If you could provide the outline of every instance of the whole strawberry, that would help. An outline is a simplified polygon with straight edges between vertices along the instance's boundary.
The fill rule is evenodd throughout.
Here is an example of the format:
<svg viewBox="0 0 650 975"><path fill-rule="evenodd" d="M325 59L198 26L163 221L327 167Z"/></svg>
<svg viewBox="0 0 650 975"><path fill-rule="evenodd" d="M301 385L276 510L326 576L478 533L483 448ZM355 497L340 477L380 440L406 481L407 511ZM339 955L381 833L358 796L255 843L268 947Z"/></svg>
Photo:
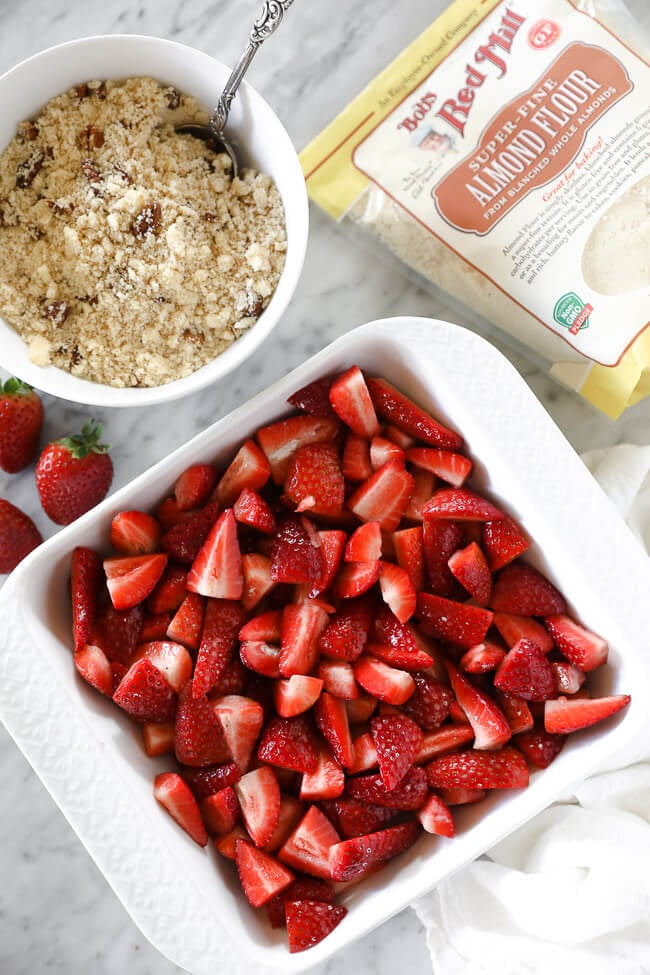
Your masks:
<svg viewBox="0 0 650 975"><path fill-rule="evenodd" d="M4 574L12 571L21 560L43 541L42 536L30 518L18 508L5 499L0 499L0 573Z"/></svg>
<svg viewBox="0 0 650 975"><path fill-rule="evenodd" d="M113 466L108 451L110 446L100 443L102 426L94 421L84 424L81 433L52 442L45 447L40 456L35 470L36 484L43 508L48 516L58 524L65 525L70 523L101 501L106 495L112 482Z"/></svg>
<svg viewBox="0 0 650 975"><path fill-rule="evenodd" d="M32 462L36 454L43 423L43 407L40 398L28 384L16 378L10 378L4 384L0 383L0 468L8 473L16 473L22 470Z"/></svg>

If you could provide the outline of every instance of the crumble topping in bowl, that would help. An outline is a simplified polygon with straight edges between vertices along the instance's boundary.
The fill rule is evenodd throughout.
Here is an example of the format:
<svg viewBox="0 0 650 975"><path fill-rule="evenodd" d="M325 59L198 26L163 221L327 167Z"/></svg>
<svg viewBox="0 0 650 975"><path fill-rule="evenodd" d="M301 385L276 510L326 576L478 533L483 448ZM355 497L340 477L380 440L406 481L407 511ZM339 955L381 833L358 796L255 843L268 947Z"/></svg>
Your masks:
<svg viewBox="0 0 650 975"><path fill-rule="evenodd" d="M282 200L270 176L245 168L240 178L230 181L226 154L215 155L201 140L173 131L179 121L207 120L194 99L149 77L114 81L89 81L51 99L35 119L23 122L0 158L0 314L26 340L31 360L42 367L51 363L81 378L117 387L157 386L188 375L213 359L256 322L277 286L286 258L286 235Z"/></svg>

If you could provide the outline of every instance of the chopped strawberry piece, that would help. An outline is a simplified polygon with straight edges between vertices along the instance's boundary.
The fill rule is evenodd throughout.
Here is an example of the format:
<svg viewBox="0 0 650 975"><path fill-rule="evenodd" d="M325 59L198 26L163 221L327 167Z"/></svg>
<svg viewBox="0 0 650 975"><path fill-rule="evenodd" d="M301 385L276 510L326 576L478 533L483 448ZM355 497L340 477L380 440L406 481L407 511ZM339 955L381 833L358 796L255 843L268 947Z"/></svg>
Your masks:
<svg viewBox="0 0 650 975"><path fill-rule="evenodd" d="M243 840L248 843L250 838L243 827L239 824L234 827L232 831L222 836L215 838L215 847L220 854L228 860L235 861L236 855L236 845L239 840Z"/></svg>
<svg viewBox="0 0 650 975"><path fill-rule="evenodd" d="M485 556L476 542L471 542L467 547L456 551L448 561L450 571L468 593L482 606L488 605L492 586L491 574Z"/></svg>
<svg viewBox="0 0 650 975"><path fill-rule="evenodd" d="M352 700L346 701L346 708L348 715L349 724L359 724L369 719L376 711L378 702L373 696L364 692L360 692L358 698Z"/></svg>
<svg viewBox="0 0 650 975"><path fill-rule="evenodd" d="M141 642L148 642L163 639L168 635L168 629L172 621L172 614L168 612L158 614L145 616L143 620L142 627L139 638ZM178 640L175 642L183 642Z"/></svg>
<svg viewBox="0 0 650 975"><path fill-rule="evenodd" d="M211 702L205 697L193 698L191 685L189 681L180 693L175 723L175 752L177 760L182 764L195 767L208 766L226 761L231 757L220 723L214 713Z"/></svg>
<svg viewBox="0 0 650 975"><path fill-rule="evenodd" d="M495 611L527 616L539 616L546 617L565 613L566 604L563 596L542 573L521 560L511 563L499 572L495 580L491 600L491 606Z"/></svg>
<svg viewBox="0 0 650 975"><path fill-rule="evenodd" d="M370 444L368 440L353 433L349 433L344 443L342 458L342 470L345 480L349 482L365 481L372 475L373 469L370 458Z"/></svg>
<svg viewBox="0 0 650 975"><path fill-rule="evenodd" d="M388 790L392 790L402 781L414 762L423 742L422 730L406 715L395 714L382 717L376 717L371 720L371 732L376 748L381 777Z"/></svg>
<svg viewBox="0 0 650 975"><path fill-rule="evenodd" d="M415 527L395 532L393 536L393 541L397 563L407 574L416 593L422 591L425 587L425 574L423 536L422 526Z"/></svg>
<svg viewBox="0 0 650 975"><path fill-rule="evenodd" d="M479 690L449 662L445 660L445 665L449 676L452 689L460 706L464 711L474 732L476 749L498 749L510 739L511 735L510 727L505 716L496 703Z"/></svg>
<svg viewBox="0 0 650 975"><path fill-rule="evenodd" d="M405 671L394 668L379 660L369 656L362 656L356 662L354 667L356 680L365 690L379 700L398 706L404 704L412 694L415 688L415 684L411 675Z"/></svg>
<svg viewBox="0 0 650 975"><path fill-rule="evenodd" d="M326 530L318 532L321 544L321 551L323 562L323 571L317 582L311 585L310 596L314 597L330 588L338 571L342 558L346 542L346 534L341 530Z"/></svg>
<svg viewBox="0 0 650 975"><path fill-rule="evenodd" d="M471 728L467 723L460 725L446 725L435 731L430 732L424 735L422 746L416 758L416 764L421 764L427 762L434 757L456 751L473 740L474 734Z"/></svg>
<svg viewBox="0 0 650 975"><path fill-rule="evenodd" d="M391 460L395 460L404 466L405 460L405 453L403 449L392 441L380 436L373 436L370 445L370 458L372 469L376 470Z"/></svg>
<svg viewBox="0 0 650 975"><path fill-rule="evenodd" d="M410 471L413 478L413 489L403 516L406 520L418 522L423 522L424 518L424 508L434 492L435 486L435 480L434 475L429 472L416 467Z"/></svg>
<svg viewBox="0 0 650 975"><path fill-rule="evenodd" d="M276 929L286 925L286 914L285 909L287 904L305 900L309 900L327 904L334 903L335 892L331 885L325 881L317 878L299 876L286 890L279 894L266 904L266 910L272 928Z"/></svg>
<svg viewBox="0 0 650 975"><path fill-rule="evenodd" d="M492 572L499 570L529 549L529 544L518 525L512 518L506 516L495 521L487 520L482 527L482 547L486 555L489 566Z"/></svg>
<svg viewBox="0 0 650 975"><path fill-rule="evenodd" d="M281 621L281 649L279 661L280 671L283 677L290 677L294 674L308 675L316 664L318 657L318 640L328 621L328 615L317 603L308 600L300 604L287 604L284 608Z"/></svg>
<svg viewBox="0 0 650 975"><path fill-rule="evenodd" d="M209 499L217 480L217 470L210 464L197 464L189 467L178 478L174 486L174 495L176 499L179 511L183 512L192 509L203 506Z"/></svg>
<svg viewBox="0 0 650 975"><path fill-rule="evenodd" d="M344 557L344 562L373 562L381 559L382 549L382 541L381 526L378 521L369 521L357 528L350 537L345 548Z"/></svg>
<svg viewBox="0 0 650 975"><path fill-rule="evenodd" d="M173 559L184 564L190 564L195 560L219 515L219 504L213 500L204 507L171 528L162 536L161 546L169 555Z"/></svg>
<svg viewBox="0 0 650 975"><path fill-rule="evenodd" d="M343 793L345 786L345 774L340 764L334 757L328 746L322 743L319 750L317 764L312 772L303 774L300 790L300 799L308 801L335 799Z"/></svg>
<svg viewBox="0 0 650 975"><path fill-rule="evenodd" d="M471 473L473 464L471 460L462 454L447 450L417 447L412 447L406 451L406 460L422 469L428 471L454 487L459 488L463 485Z"/></svg>
<svg viewBox="0 0 650 975"><path fill-rule="evenodd" d="M390 562L382 562L379 581L383 600L389 607L395 616L401 623L405 623L415 612L417 600L417 594L406 571Z"/></svg>
<svg viewBox="0 0 650 975"><path fill-rule="evenodd" d="M530 617L500 612L495 612L493 622L508 646L513 647L521 638L530 640L536 644L543 653L547 654L554 648L553 639L543 625Z"/></svg>
<svg viewBox="0 0 650 975"><path fill-rule="evenodd" d="M274 537L271 552L271 573L274 581L292 583L315 582L321 578L324 567L320 544L320 536L312 529L308 519L293 516L283 520Z"/></svg>
<svg viewBox="0 0 650 975"><path fill-rule="evenodd" d="M157 520L149 514L135 510L121 511L113 517L110 530L110 541L115 550L123 555L138 555L155 553L158 549L161 536L161 529Z"/></svg>
<svg viewBox="0 0 650 975"><path fill-rule="evenodd" d="M318 641L318 650L329 657L350 661L356 660L363 651L366 644L370 627L372 610L369 602L364 599L351 599L336 615L329 620Z"/></svg>
<svg viewBox="0 0 650 975"><path fill-rule="evenodd" d="M279 820L281 802L279 785L273 770L266 765L244 774L234 787L240 806L244 823L249 834L256 846L262 847L270 840Z"/></svg>
<svg viewBox="0 0 650 975"><path fill-rule="evenodd" d="M458 434L442 425L384 379L376 377L367 379L367 384L376 412L396 427L432 446L455 450L462 448L463 440Z"/></svg>
<svg viewBox="0 0 650 975"><path fill-rule="evenodd" d="M395 789L391 790L387 789L380 775L363 775L348 779L346 790L349 796L367 803L385 807L390 809L407 811L419 809L425 802L428 796L427 776L423 769L414 765Z"/></svg>
<svg viewBox="0 0 650 975"><path fill-rule="evenodd" d="M427 520L442 519L450 519L460 521L480 521L495 520L504 517L504 513L482 496L466 488L444 488L435 492L431 499L422 511Z"/></svg>
<svg viewBox="0 0 650 975"><path fill-rule="evenodd" d="M335 757L343 767L348 768L354 763L354 749L350 733L348 715L345 702L324 691L314 707L314 716L318 729L331 747Z"/></svg>
<svg viewBox="0 0 650 975"><path fill-rule="evenodd" d="M472 750L436 758L427 766L427 776L430 787L435 788L498 789L523 788L528 785L529 775L526 763L520 752L510 746L506 746L497 752Z"/></svg>
<svg viewBox="0 0 650 975"><path fill-rule="evenodd" d="M297 953L313 947L319 943L333 931L347 914L347 910L344 906L327 903L317 900L302 899L294 901L289 901L286 906L286 920L289 949L290 953Z"/></svg>
<svg viewBox="0 0 650 975"><path fill-rule="evenodd" d="M574 694L579 691L585 681L586 677L585 673L573 664L563 661L559 661L551 663L557 686L559 695L569 695Z"/></svg>
<svg viewBox="0 0 650 975"><path fill-rule="evenodd" d="M233 655L237 641L239 631L244 621L245 615L242 606L234 600L222 599L210 599L207 603L192 685L193 697L199 697L209 692L220 678Z"/></svg>
<svg viewBox="0 0 650 975"><path fill-rule="evenodd" d="M193 664L192 659L185 647L175 642L163 640L141 644L138 648L138 659L144 657L148 660L160 671L174 691L179 693L191 677Z"/></svg>
<svg viewBox="0 0 650 975"><path fill-rule="evenodd" d="M491 611L427 593L419 593L417 602L418 612L430 627L433 635L464 647L469 648L483 641L492 621L493 615Z"/></svg>
<svg viewBox="0 0 650 975"><path fill-rule="evenodd" d="M235 848L235 859L240 881L245 895L250 904L255 907L262 906L292 883L294 879L293 874L269 854L257 849L242 839L238 839Z"/></svg>
<svg viewBox="0 0 650 975"><path fill-rule="evenodd" d="M186 588L187 572L181 567L173 563L169 563L156 587L146 601L146 605L149 612L156 614L176 611L182 603L186 595Z"/></svg>
<svg viewBox="0 0 650 975"><path fill-rule="evenodd" d="M423 548L426 571L429 581L431 592L441 596L449 596L454 583L454 579L448 565L449 559L457 549L461 548L464 542L463 530L458 523L441 520L431 520L425 517L423 524Z"/></svg>
<svg viewBox="0 0 650 975"><path fill-rule="evenodd" d="M551 734L541 729L534 729L516 735L512 742L521 751L528 762L539 769L545 769L552 763L561 750L566 740L565 735Z"/></svg>
<svg viewBox="0 0 650 975"><path fill-rule="evenodd" d="M118 557L105 560L103 564L110 596L115 609L122 610L128 609L140 603L152 592L162 575L167 563L168 555L160 554Z"/></svg>
<svg viewBox="0 0 650 975"><path fill-rule="evenodd" d="M107 597L106 602L97 610L90 634L88 642L99 647L111 662L117 661L126 666L130 663L140 638L144 615L142 606L138 605L128 610L120 611L115 610Z"/></svg>
<svg viewBox="0 0 650 975"><path fill-rule="evenodd" d="M446 719L449 713L449 708L452 698L452 694L448 687L428 674L414 674L415 689L413 693L403 706L404 712L410 717L425 731L434 731L439 728Z"/></svg>
<svg viewBox="0 0 650 975"><path fill-rule="evenodd" d="M207 830L210 835L218 836L230 833L241 819L241 811L235 791L232 787L227 787L201 801L200 806L201 813Z"/></svg>
<svg viewBox="0 0 650 975"><path fill-rule="evenodd" d="M264 534L273 535L276 530L276 522L270 506L260 495L248 488L244 488L234 503L233 512L237 522L251 527Z"/></svg>
<svg viewBox="0 0 650 975"><path fill-rule="evenodd" d="M141 726L143 745L146 754L150 757L157 757L167 754L172 753L174 749L174 725L171 723L163 723L145 722Z"/></svg>
<svg viewBox="0 0 650 975"><path fill-rule="evenodd" d="M272 576L272 567L271 560L264 555L256 553L247 553L242 556L243 590L241 601L243 607L247 612L252 609L273 589L276 584Z"/></svg>
<svg viewBox="0 0 650 975"><path fill-rule="evenodd" d="M345 700L352 700L359 697L359 689L355 679L353 667L349 662L342 660L328 660L320 662L318 672L322 687L326 691L333 696Z"/></svg>
<svg viewBox="0 0 650 975"><path fill-rule="evenodd" d="M349 839L377 831L393 823L399 814L398 810L377 806L353 799L335 799L337 800L321 803L322 809L331 820L342 837Z"/></svg>
<svg viewBox="0 0 650 975"><path fill-rule="evenodd" d="M176 709L177 695L158 668L145 657L133 663L121 680L113 696L114 702L134 719L138 721L167 722L173 720Z"/></svg>
<svg viewBox="0 0 650 975"><path fill-rule="evenodd" d="M73 551L71 565L72 633L73 635L74 648L77 652L88 642L96 614L98 594L103 583L102 560L98 553L87 547L78 546Z"/></svg>
<svg viewBox="0 0 650 975"><path fill-rule="evenodd" d="M472 804L482 801L485 798L486 790L478 788L474 789L456 787L440 790L441 798L445 801L448 806Z"/></svg>
<svg viewBox="0 0 650 975"><path fill-rule="evenodd" d="M318 743L310 722L302 716L291 718L273 718L264 728L257 751L257 756L260 761L305 773L313 772L318 762Z"/></svg>
<svg viewBox="0 0 650 975"><path fill-rule="evenodd" d="M264 710L255 700L239 695L227 695L216 699L212 703L214 713L221 727L230 755L243 773L248 769L251 757L264 721Z"/></svg>
<svg viewBox="0 0 650 975"><path fill-rule="evenodd" d="M279 663L280 657L280 647L263 641L242 641L240 645L240 656L243 663L248 669L271 679L278 679L281 675Z"/></svg>
<svg viewBox="0 0 650 975"><path fill-rule="evenodd" d="M111 663L99 647L89 644L84 644L74 652L73 659L76 670L85 681L100 693L109 697L113 697L113 674Z"/></svg>
<svg viewBox="0 0 650 975"><path fill-rule="evenodd" d="M348 506L361 521L379 521L383 531L392 532L397 528L404 513L413 490L414 483L412 475L407 472L403 465L396 461L389 461L376 471L354 491L348 500Z"/></svg>
<svg viewBox="0 0 650 975"><path fill-rule="evenodd" d="M370 590L379 579L381 567L380 561L368 562L345 563L339 571L333 591L336 598L343 599L351 599L362 595Z"/></svg>
<svg viewBox="0 0 650 975"><path fill-rule="evenodd" d="M198 648L201 641L201 634L203 625L205 602L203 597L195 593L188 592L169 624L166 634L169 638L194 650Z"/></svg>
<svg viewBox="0 0 650 975"><path fill-rule="evenodd" d="M331 378L325 377L314 381L289 396L287 401L295 408L310 415L318 415L325 416L334 414L329 398L329 392L332 382Z"/></svg>
<svg viewBox="0 0 650 975"><path fill-rule="evenodd" d="M276 711L282 717L293 717L307 711L318 699L323 688L323 680L316 677L294 674L287 680L278 680L273 687L273 694Z"/></svg>
<svg viewBox="0 0 650 975"><path fill-rule="evenodd" d="M342 507L345 497L345 484L336 446L329 443L311 444L298 448L291 459L285 484L285 495L302 510L309 510L315 514L336 514Z"/></svg>
<svg viewBox="0 0 650 975"><path fill-rule="evenodd" d="M188 574L187 583L188 590L215 598L231 600L240 599L243 593L244 583L241 554L238 541L236 521L232 509L226 509L218 518L195 559Z"/></svg>
<svg viewBox="0 0 650 975"><path fill-rule="evenodd" d="M353 432L359 436L370 438L379 433L379 424L364 377L359 367L355 365L335 378L330 388L329 395L331 405L337 415Z"/></svg>
<svg viewBox="0 0 650 975"><path fill-rule="evenodd" d="M304 805L295 796L287 795L281 795L280 814L276 828L271 837L264 846L265 852L275 852L283 846L304 815ZM284 770L276 769L276 777L280 783L280 775ZM290 773L293 777L296 773Z"/></svg>
<svg viewBox="0 0 650 975"><path fill-rule="evenodd" d="M155 516L161 527L162 531L166 532L188 518L188 513L180 512L175 497L168 497L159 505L155 512Z"/></svg>
<svg viewBox="0 0 650 975"><path fill-rule="evenodd" d="M571 663L585 672L593 670L607 661L608 653L608 645L606 641L594 633L581 626L569 617L560 613L559 615L551 615L546 617L544 622L556 646L562 655Z"/></svg>
<svg viewBox="0 0 650 975"><path fill-rule="evenodd" d="M423 808L417 811L416 816L426 832L451 838L455 835L455 828L453 816L447 804L437 794L431 794Z"/></svg>
<svg viewBox="0 0 650 975"><path fill-rule="evenodd" d="M354 755L354 762L348 769L349 774L355 774L378 767L378 759L377 750L372 736L370 732L365 732L355 738L353 743ZM364 832L371 831L371 829L361 831Z"/></svg>
<svg viewBox="0 0 650 975"><path fill-rule="evenodd" d="M553 734L567 734L590 726L608 718L627 706L631 699L629 695L616 695L597 699L578 698L570 699L561 697L555 700L549 700L545 702L544 713L544 726L546 731Z"/></svg>
<svg viewBox="0 0 650 975"><path fill-rule="evenodd" d="M154 795L156 799L176 822L180 825L197 844L203 847L207 845L208 837L196 799L187 784L177 773L166 772L156 776L154 783Z"/></svg>
<svg viewBox="0 0 650 975"><path fill-rule="evenodd" d="M533 726L534 720L529 705L523 698L505 691L495 689L496 700L500 708L508 720L511 732L514 735L530 730Z"/></svg>
<svg viewBox="0 0 650 975"><path fill-rule="evenodd" d="M185 767L182 771L183 776L190 786L197 799L203 799L237 782L241 777L240 771L234 761L224 764L201 768L197 767Z"/></svg>
<svg viewBox="0 0 650 975"><path fill-rule="evenodd" d="M406 851L416 841L421 831L420 823L410 821L396 826L392 826L374 833L342 841L331 848L330 855L330 869L332 878L339 882L356 880L367 875L376 864L382 863Z"/></svg>
<svg viewBox="0 0 650 975"><path fill-rule="evenodd" d="M312 805L278 853L279 859L293 868L313 876L330 880L329 857L329 849L341 840L335 828L325 814Z"/></svg>
<svg viewBox="0 0 650 975"><path fill-rule="evenodd" d="M434 661L432 657L417 647L413 651L409 648L402 648L370 641L366 645L365 650L366 654L394 667L412 672L426 669L434 665Z"/></svg>
<svg viewBox="0 0 650 975"><path fill-rule="evenodd" d="M285 484L288 468L292 457L298 448L312 444L333 442L338 433L339 425L336 417L322 416L297 415L262 428L257 431L257 439L270 465L272 478L277 485Z"/></svg>
<svg viewBox="0 0 650 975"><path fill-rule="evenodd" d="M263 640L271 642L279 642L281 633L280 627L281 617L281 610L271 610L255 617L248 621L239 631L239 639L243 641L248 640Z"/></svg>
<svg viewBox="0 0 650 975"><path fill-rule="evenodd" d="M496 688L507 691L526 700L544 701L557 695L557 688L552 668L547 658L531 640L522 639L509 651L499 666L493 681Z"/></svg>
<svg viewBox="0 0 650 975"><path fill-rule="evenodd" d="M475 674L487 673L497 668L502 662L506 654L503 648L489 641L485 641L470 648L462 657L460 661L460 666L465 672Z"/></svg>
<svg viewBox="0 0 650 975"><path fill-rule="evenodd" d="M269 479L271 470L267 457L253 440L248 440L241 447L219 481L215 491L215 498L221 507L226 507L234 504L244 488L258 492L265 486Z"/></svg>

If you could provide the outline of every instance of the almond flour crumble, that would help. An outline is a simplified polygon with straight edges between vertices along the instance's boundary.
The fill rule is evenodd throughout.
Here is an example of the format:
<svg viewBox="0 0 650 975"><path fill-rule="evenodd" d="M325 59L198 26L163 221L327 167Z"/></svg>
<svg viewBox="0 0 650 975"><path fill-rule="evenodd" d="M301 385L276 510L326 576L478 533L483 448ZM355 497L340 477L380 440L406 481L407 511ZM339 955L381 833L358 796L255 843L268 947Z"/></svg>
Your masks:
<svg viewBox="0 0 650 975"><path fill-rule="evenodd" d="M173 131L180 121L207 121L194 99L150 78L132 78L122 82L90 81L52 99L34 120L25 121L0 158L0 314L26 341L32 361L41 367L50 363L85 379L117 387L158 386L190 374L213 359L256 322L277 286L285 262L286 240L283 204L270 176L245 169L239 179L230 180L228 156L213 153L201 140Z"/></svg>

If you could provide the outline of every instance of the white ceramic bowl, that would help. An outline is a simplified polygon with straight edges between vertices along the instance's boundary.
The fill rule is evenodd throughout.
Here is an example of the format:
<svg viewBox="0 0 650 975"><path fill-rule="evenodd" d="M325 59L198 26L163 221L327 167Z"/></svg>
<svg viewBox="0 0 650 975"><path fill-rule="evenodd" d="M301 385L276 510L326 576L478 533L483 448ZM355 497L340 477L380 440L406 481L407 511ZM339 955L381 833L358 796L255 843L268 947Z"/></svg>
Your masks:
<svg viewBox="0 0 650 975"><path fill-rule="evenodd" d="M40 547L11 575L0 596L0 716L141 930L161 952L193 975L279 975L295 975L332 956L470 862L617 753L645 727L650 706L650 683L646 647L650 626L648 558L590 474L516 371L498 351L473 333L448 323L404 317L366 325L347 334L283 379L198 436ZM287 412L286 396L316 378L356 364L384 376L464 435L476 465L472 482L515 516L536 542L528 556L565 593L576 616L610 641L610 665L591 676L595 694L632 692L631 707L604 725L576 734L548 770L533 773L529 789L499 795L455 813L458 834L452 841L427 835L383 870L345 893L348 916L323 943L304 953L289 955L284 931L274 931L245 901L231 864L196 846L156 804L152 792L152 777L169 766L169 759L147 759L137 729L108 702L75 676L71 655L68 581L71 550L77 543L105 549L110 521L119 509L156 506L185 466L205 459L221 465L255 429Z"/></svg>
<svg viewBox="0 0 650 975"><path fill-rule="evenodd" d="M53 366L40 369L29 360L26 347L16 332L0 318L0 365L41 390L71 401L92 405L115 407L143 406L175 399L218 381L242 363L271 334L291 300L302 269L308 237L308 203L304 179L294 146L281 122L261 96L244 82L232 106L228 129L234 141L244 148L243 161L272 176L281 194L285 211L288 247L285 266L276 291L256 324L211 362L189 376L158 387L119 389L83 380ZM0 151L13 139L19 121L32 117L52 97L87 79L118 79L149 75L194 96L208 108L212 107L231 71L226 65L193 48L160 38L135 35L109 35L83 38L44 50L10 69L0 79Z"/></svg>

